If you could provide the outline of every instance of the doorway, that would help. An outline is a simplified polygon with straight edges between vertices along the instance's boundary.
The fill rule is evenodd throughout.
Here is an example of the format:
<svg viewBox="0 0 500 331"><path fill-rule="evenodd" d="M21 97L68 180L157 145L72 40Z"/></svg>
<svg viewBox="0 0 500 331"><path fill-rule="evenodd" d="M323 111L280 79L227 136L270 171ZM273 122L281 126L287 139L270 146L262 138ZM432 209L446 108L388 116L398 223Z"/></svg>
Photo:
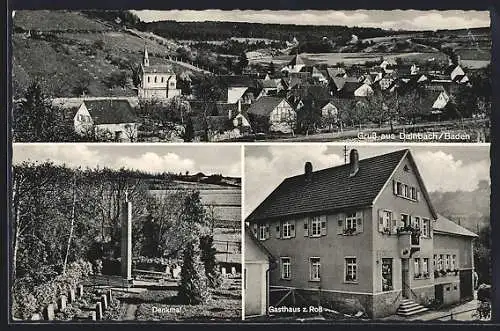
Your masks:
<svg viewBox="0 0 500 331"><path fill-rule="evenodd" d="M402 271L402 296L407 299L411 298L410 297L410 293L409 274L409 259L401 259L402 265L401 269Z"/></svg>

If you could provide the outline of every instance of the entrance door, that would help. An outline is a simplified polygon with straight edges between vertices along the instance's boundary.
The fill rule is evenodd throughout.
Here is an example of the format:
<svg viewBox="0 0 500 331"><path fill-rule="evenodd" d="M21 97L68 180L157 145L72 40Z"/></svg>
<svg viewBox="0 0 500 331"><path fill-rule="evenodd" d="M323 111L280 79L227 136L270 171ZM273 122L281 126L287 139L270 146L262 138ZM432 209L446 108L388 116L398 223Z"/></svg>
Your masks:
<svg viewBox="0 0 500 331"><path fill-rule="evenodd" d="M401 260L402 264L402 269L401 267L402 273L402 294L404 298L408 299L410 296L409 272L409 259L403 259Z"/></svg>

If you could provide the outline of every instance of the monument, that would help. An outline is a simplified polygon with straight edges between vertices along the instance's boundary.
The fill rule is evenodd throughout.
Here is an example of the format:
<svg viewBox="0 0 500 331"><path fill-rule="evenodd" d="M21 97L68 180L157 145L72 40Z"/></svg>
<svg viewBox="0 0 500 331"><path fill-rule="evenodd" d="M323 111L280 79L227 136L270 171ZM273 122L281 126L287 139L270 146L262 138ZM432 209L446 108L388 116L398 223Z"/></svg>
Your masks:
<svg viewBox="0 0 500 331"><path fill-rule="evenodd" d="M122 205L121 215L121 274L123 279L128 285L132 285L132 221L132 202L130 202L128 196L128 192L125 192L125 201Z"/></svg>

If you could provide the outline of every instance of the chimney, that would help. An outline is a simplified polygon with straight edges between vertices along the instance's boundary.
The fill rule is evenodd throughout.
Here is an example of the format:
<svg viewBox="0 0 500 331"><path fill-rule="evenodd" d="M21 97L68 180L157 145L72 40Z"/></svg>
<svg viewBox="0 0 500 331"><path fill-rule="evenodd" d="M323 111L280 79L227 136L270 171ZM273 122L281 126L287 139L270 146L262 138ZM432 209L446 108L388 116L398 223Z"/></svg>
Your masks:
<svg viewBox="0 0 500 331"><path fill-rule="evenodd" d="M350 152L350 177L352 177L356 175L359 170L359 155L357 150L356 149L352 149Z"/></svg>
<svg viewBox="0 0 500 331"><path fill-rule="evenodd" d="M312 163L310 162L306 162L305 165L305 178L306 182L310 182L312 178Z"/></svg>

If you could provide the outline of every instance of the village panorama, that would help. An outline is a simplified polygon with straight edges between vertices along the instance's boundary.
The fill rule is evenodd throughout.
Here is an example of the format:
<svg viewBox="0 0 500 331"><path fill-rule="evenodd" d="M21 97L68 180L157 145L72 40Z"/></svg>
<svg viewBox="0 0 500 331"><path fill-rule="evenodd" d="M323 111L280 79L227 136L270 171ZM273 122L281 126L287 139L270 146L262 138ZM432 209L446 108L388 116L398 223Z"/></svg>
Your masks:
<svg viewBox="0 0 500 331"><path fill-rule="evenodd" d="M420 26L394 28L381 24L358 26L359 21L318 22L322 15L308 21L308 25L290 22L263 22L256 13L248 14L249 20L236 22L233 12L203 18L206 12L195 12L197 19L176 20L168 11L154 18L139 11L18 11L13 14L12 51L13 137L16 142L47 141L165 142L262 141L340 141L447 142L490 142L489 117L491 107L490 24L488 14L480 26L447 28ZM412 16L424 18L425 12L414 12ZM367 11L366 20L378 16ZM271 16L285 16L273 11ZM462 12L463 16L478 14Z"/></svg>

